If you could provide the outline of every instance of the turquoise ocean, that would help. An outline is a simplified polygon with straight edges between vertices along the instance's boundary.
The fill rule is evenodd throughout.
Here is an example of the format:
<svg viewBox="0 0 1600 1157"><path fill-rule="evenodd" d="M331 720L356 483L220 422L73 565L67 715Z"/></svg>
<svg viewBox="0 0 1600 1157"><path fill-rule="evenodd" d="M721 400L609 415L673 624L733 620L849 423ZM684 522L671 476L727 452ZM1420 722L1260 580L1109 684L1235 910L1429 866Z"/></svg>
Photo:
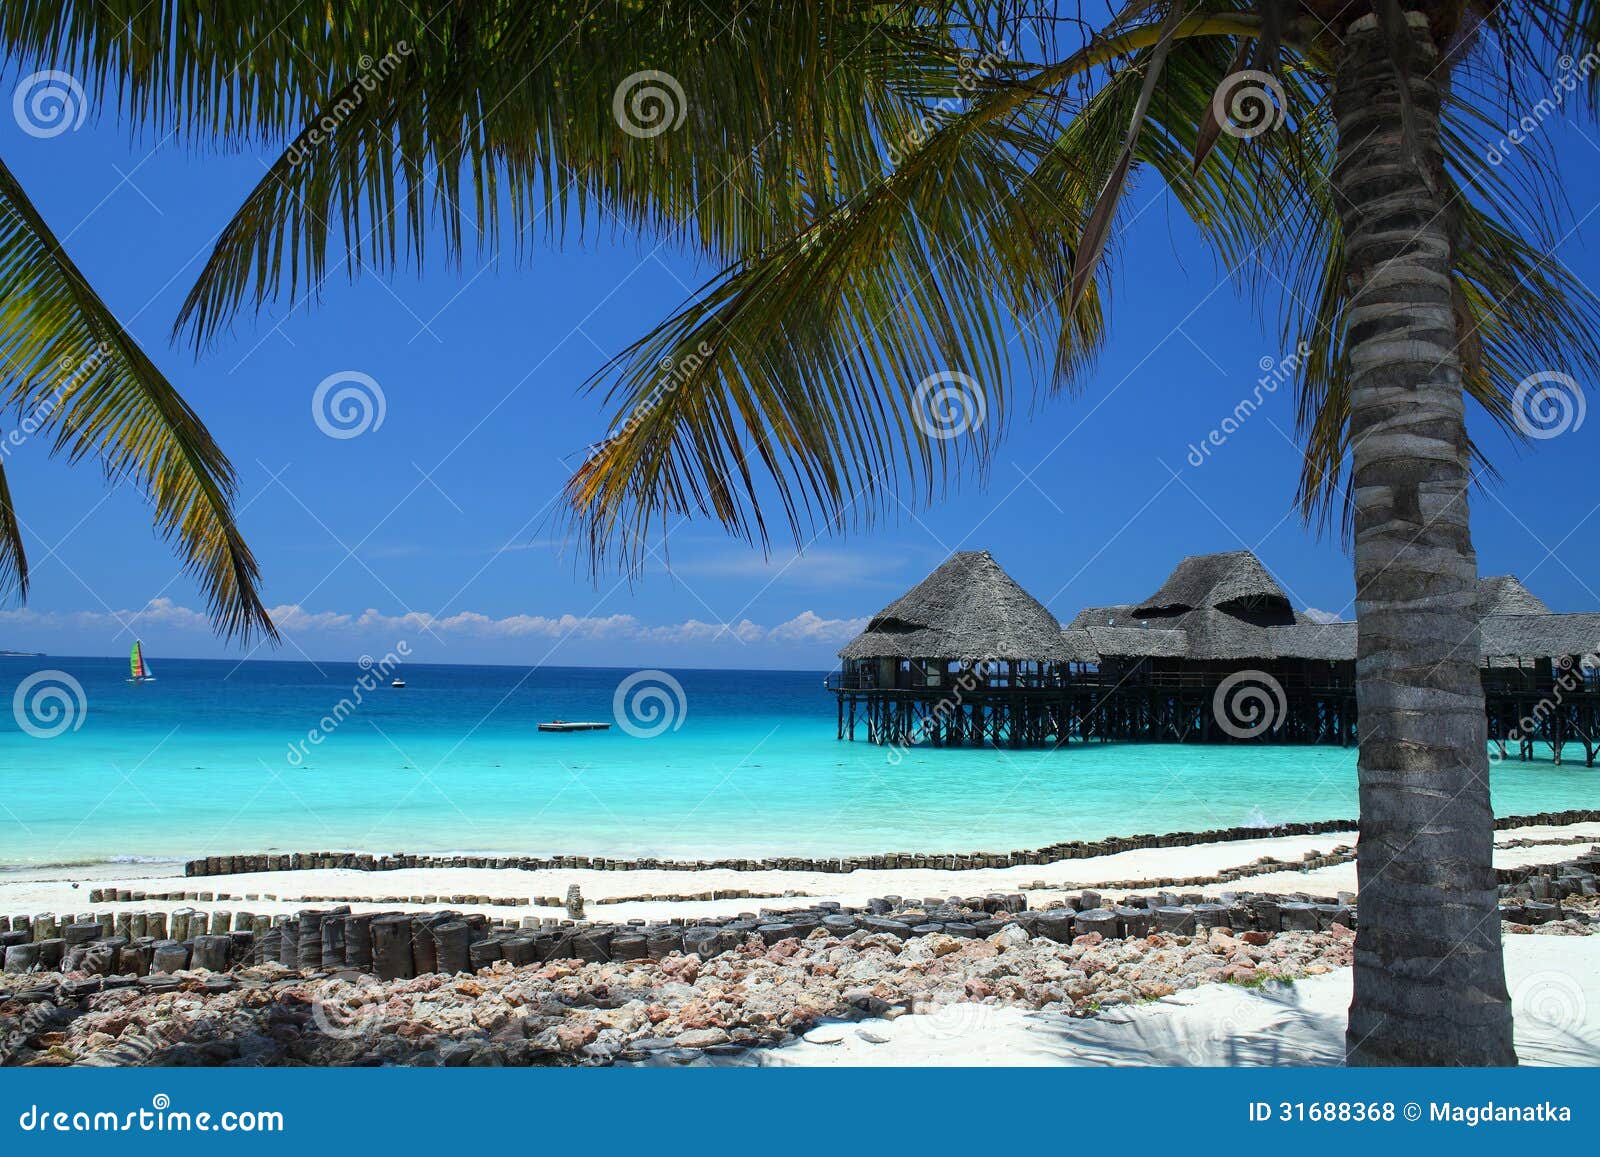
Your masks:
<svg viewBox="0 0 1600 1157"><path fill-rule="evenodd" d="M1297 747L1074 744L1054 751L886 749L835 740L835 706L819 672L678 670L636 678L624 691L622 714L637 735L616 725L614 698L633 670L403 664L404 690L355 663L155 659L156 682L130 686L121 658L0 658L0 789L0 866L55 865L267 851L482 852L673 856L821 855L900 851L1004 851L1071 839L1355 816L1355 750ZM1491 782L1497 814L1596 806L1600 771L1545 761L1496 767ZM609 732L540 734L537 723L555 719L612 721Z"/></svg>

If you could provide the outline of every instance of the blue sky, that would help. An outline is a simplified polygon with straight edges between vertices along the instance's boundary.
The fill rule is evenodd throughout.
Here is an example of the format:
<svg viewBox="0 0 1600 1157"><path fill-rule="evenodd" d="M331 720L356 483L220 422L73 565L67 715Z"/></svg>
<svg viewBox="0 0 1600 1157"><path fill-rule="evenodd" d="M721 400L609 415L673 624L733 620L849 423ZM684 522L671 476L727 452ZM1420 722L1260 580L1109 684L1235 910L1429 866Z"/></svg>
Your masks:
<svg viewBox="0 0 1600 1157"><path fill-rule="evenodd" d="M1185 459L1261 378L1263 360L1284 357L1274 321L1259 322L1153 180L1134 190L1135 227L1118 238L1112 340L1081 396L1028 403L1032 383L1019 379L1007 438L985 484L973 478L931 509L905 509L874 533L815 542L799 557L783 542L770 559L694 521L671 534L671 572L659 560L633 582L591 577L562 532L558 491L585 445L606 433L610 412L580 384L713 272L656 239L617 228L557 247L536 239L523 260L470 257L459 271L435 261L420 273L329 279L319 300L245 317L200 358L168 341L172 322L217 233L270 157L198 153L160 139L131 140L111 119L91 116L79 130L37 140L0 115L0 152L101 293L208 423L241 474L240 517L288 642L254 657L346 659L405 640L424 661L821 668L859 623L956 549L986 548L1057 615L1150 593L1182 554L1255 548L1299 605L1353 617L1351 564L1337 541L1317 539L1290 511L1298 461L1291 396L1280 390L1198 468ZM197 610L205 606L131 488L109 491L95 468L71 468L30 442L6 462L35 569L29 605L0 610L0 647L66 654L116 654L139 634L153 654L207 657L243 653L212 638ZM1557 610L1598 609L1594 417L1586 427L1522 450L1476 423L1506 477L1474 500L1474 529L1483 573L1516 572ZM1585 280L1600 278L1600 134L1557 118L1544 123L1562 161L1574 229L1559 254ZM345 370L371 376L385 395L383 424L353 439L328 438L312 419L317 384ZM1554 367L1593 387L1596 367Z"/></svg>

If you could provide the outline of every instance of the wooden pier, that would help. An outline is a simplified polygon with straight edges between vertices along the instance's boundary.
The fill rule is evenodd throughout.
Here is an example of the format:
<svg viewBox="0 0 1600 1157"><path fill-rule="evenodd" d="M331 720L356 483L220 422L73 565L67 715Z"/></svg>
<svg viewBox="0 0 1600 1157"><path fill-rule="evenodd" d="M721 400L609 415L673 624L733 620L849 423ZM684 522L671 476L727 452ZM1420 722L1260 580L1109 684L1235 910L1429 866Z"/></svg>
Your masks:
<svg viewBox="0 0 1600 1157"><path fill-rule="evenodd" d="M829 684L837 699L838 739L905 748L973 745L1012 748L1058 746L1077 742L1250 743L1354 746L1358 739L1356 698L1353 689L1341 686L1284 688L1283 710L1225 726L1217 686L1104 683L1090 678L1045 688L893 689L842 686L836 677ZM1600 690L1592 682L1563 694L1558 704L1552 691L1486 689L1488 737L1500 758L1527 761L1546 749L1559 766L1571 745L1581 749L1584 765L1592 768L1600 754Z"/></svg>
<svg viewBox="0 0 1600 1157"><path fill-rule="evenodd" d="M1235 551L1184 558L1156 592L1137 603L1084 609L1064 627L985 552L959 552L868 622L866 629L839 652L841 667L827 682L837 698L838 738L897 747L971 745L1036 748L1079 742L1353 744L1357 743L1356 622L1316 620L1294 610L1286 594L1251 552ZM1574 744L1592 768L1600 752L1600 613L1555 614L1511 575L1480 580L1478 652L1486 703L1487 736L1495 758L1530 760L1544 747L1560 763Z"/></svg>

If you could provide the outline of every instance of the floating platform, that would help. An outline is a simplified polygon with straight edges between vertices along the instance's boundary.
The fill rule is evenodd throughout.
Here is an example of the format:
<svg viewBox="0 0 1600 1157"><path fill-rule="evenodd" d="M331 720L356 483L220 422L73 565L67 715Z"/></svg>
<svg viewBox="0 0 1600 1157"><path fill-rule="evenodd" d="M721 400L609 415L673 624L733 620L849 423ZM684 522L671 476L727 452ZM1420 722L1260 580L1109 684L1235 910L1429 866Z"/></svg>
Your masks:
<svg viewBox="0 0 1600 1157"><path fill-rule="evenodd" d="M557 720L538 724L537 731L546 732L564 732L609 730L611 724L603 722L573 722Z"/></svg>

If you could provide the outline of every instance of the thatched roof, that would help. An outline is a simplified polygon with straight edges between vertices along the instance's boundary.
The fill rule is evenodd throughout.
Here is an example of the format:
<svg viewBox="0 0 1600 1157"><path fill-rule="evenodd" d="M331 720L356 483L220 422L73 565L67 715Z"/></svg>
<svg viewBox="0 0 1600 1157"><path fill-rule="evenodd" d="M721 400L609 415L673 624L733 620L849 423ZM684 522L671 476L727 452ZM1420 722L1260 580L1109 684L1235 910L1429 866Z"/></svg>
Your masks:
<svg viewBox="0 0 1600 1157"><path fill-rule="evenodd" d="M1181 630L1131 625L1118 627L1102 626L1064 630L1063 637L1070 661L1097 662L1102 655L1179 658L1187 654L1186 633Z"/></svg>
<svg viewBox="0 0 1600 1157"><path fill-rule="evenodd" d="M1139 604L1139 617L1183 612L1203 608L1229 610L1250 607L1289 610L1289 599L1257 558L1248 550L1185 557L1174 569L1159 590Z"/></svg>
<svg viewBox="0 0 1600 1157"><path fill-rule="evenodd" d="M1280 587L1249 551L1186 557L1156 593L1142 603L1087 608L1074 617L1067 630L1074 659L1172 657L1203 661L1290 659L1341 661L1356 657L1356 623L1348 622L1318 623L1292 611ZM1527 658L1590 654L1600 649L1600 614L1555 614L1513 576L1493 576L1480 581L1482 632L1481 656L1495 663Z"/></svg>
<svg viewBox="0 0 1600 1157"><path fill-rule="evenodd" d="M1100 656L1181 658L1216 660L1290 658L1354 658L1354 624L1338 624L1327 630L1292 611L1287 595L1249 550L1183 558L1158 591L1142 602L1084 609L1069 624L1068 631L1086 632L1098 652L1080 661L1092 661ZM1072 648L1081 654L1081 642Z"/></svg>
<svg viewBox="0 0 1600 1157"><path fill-rule="evenodd" d="M1479 584L1480 615L1530 615L1551 614L1549 607L1526 588L1514 575L1484 577Z"/></svg>
<svg viewBox="0 0 1600 1157"><path fill-rule="evenodd" d="M1482 622L1481 655L1493 662L1513 662L1518 658L1528 659L1592 654L1600 650L1600 612L1556 614L1547 612L1530 614L1503 614L1486 616Z"/></svg>
<svg viewBox="0 0 1600 1157"><path fill-rule="evenodd" d="M1251 552L1238 551L1184 558L1157 592L1142 602L1084 609L1064 628L985 552L958 552L907 593L874 616L865 631L838 653L842 659L993 659L1094 662L1107 658L1159 658L1217 661L1290 659L1349 661L1356 657L1356 624L1347 620L1321 624L1291 610L1286 594ZM1555 614L1512 575L1481 579L1482 656L1493 664L1600 651L1600 613Z"/></svg>
<svg viewBox="0 0 1600 1157"><path fill-rule="evenodd" d="M1339 621L1331 623L1317 623L1307 621L1288 626L1270 628L1266 631L1272 651L1271 657L1285 659L1315 659L1331 661L1354 660L1356 653L1356 624L1352 621Z"/></svg>
<svg viewBox="0 0 1600 1157"><path fill-rule="evenodd" d="M871 618L865 631L837 653L844 659L895 658L935 658L957 660L1004 659L1046 661L1067 659L1067 650L1058 620L1000 567L987 551L955 553L920 583Z"/></svg>
<svg viewBox="0 0 1600 1157"><path fill-rule="evenodd" d="M1136 608L1130 604L1112 606L1084 608L1066 625L1068 630L1118 626L1138 626Z"/></svg>

